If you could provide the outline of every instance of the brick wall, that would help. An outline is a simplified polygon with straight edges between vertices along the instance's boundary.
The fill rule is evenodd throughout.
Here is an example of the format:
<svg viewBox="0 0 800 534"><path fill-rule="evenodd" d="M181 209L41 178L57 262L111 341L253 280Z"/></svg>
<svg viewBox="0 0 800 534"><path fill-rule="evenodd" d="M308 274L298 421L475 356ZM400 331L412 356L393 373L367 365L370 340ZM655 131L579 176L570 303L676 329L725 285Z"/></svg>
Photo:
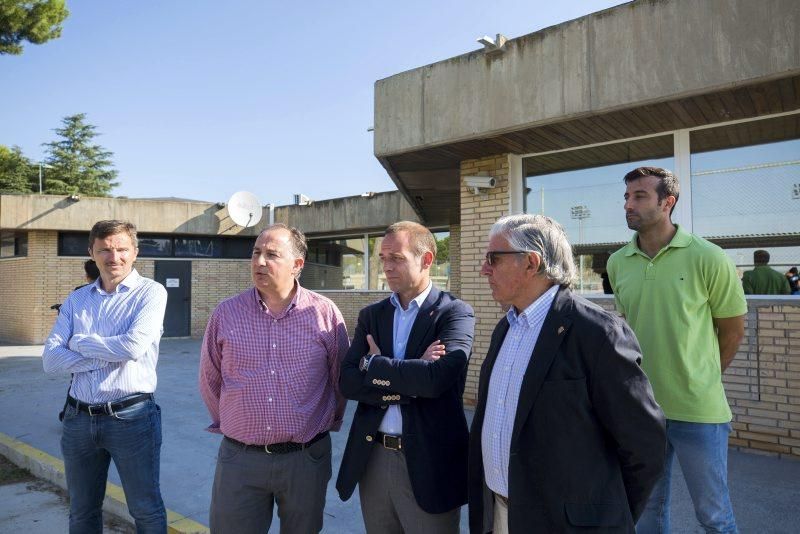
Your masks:
<svg viewBox="0 0 800 534"><path fill-rule="evenodd" d="M733 429L729 441L730 445L739 449L769 455L800 457L800 299L788 297L764 298L748 297L748 312L746 318L745 337L734 360L723 376L723 382L733 415ZM593 296L589 298L609 311L615 311L613 296Z"/></svg>
<svg viewBox="0 0 800 534"><path fill-rule="evenodd" d="M450 292L456 296L460 296L461 292L460 262L461 262L460 242L461 236L461 229L460 225L451 225L449 230L450 234L449 248L450 262Z"/></svg>
<svg viewBox="0 0 800 534"><path fill-rule="evenodd" d="M83 275L82 262L60 262L61 258L56 258L57 232L28 232L28 255L24 257L0 260L0 293L4 302L0 309L0 338L6 341L24 343L42 343L49 332L56 317L56 312L49 309L51 305L61 302L71 289L82 283Z"/></svg>
<svg viewBox="0 0 800 534"><path fill-rule="evenodd" d="M800 457L800 299L748 299L749 310L747 317L746 336L734 361L724 376L725 387L734 417L730 444L738 447L771 455L788 455Z"/></svg>
<svg viewBox="0 0 800 534"><path fill-rule="evenodd" d="M383 291L316 291L332 300L337 306L341 312L345 320L349 336L352 338L360 310L368 305L388 297L391 293Z"/></svg>
<svg viewBox="0 0 800 534"><path fill-rule="evenodd" d="M464 396L465 403L473 406L476 402L480 367L486 355L491 334L502 313L499 307L494 301L485 280L479 275L480 265L489 230L497 218L508 214L509 206L508 175L509 163L506 154L474 160L462 160L460 172L462 177L486 172L498 180L495 187L475 195L465 187L462 180L460 196L461 210L460 243L460 294L462 299L473 306L476 316L476 329L472 355L469 366Z"/></svg>
<svg viewBox="0 0 800 534"><path fill-rule="evenodd" d="M226 260L218 259L214 260L192 260L191 311L191 323L190 331L192 337L203 337L210 314L221 301L244 291L252 286L249 260L238 259Z"/></svg>

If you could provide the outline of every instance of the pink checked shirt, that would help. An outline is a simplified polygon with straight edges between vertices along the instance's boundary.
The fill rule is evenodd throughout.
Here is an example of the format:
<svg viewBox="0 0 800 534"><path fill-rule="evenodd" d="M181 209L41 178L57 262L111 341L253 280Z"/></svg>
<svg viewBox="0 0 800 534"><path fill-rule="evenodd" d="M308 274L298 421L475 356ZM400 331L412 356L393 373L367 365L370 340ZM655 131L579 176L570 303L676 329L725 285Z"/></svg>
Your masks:
<svg viewBox="0 0 800 534"><path fill-rule="evenodd" d="M220 303L209 320L202 345L199 384L201 394L213 420L208 429L245 443L259 445L287 442L305 443L319 433L340 428L346 402L338 388L340 364L349 347L349 338L341 313L332 301L297 284L297 292L291 304L278 316L272 315L254 288Z"/></svg>

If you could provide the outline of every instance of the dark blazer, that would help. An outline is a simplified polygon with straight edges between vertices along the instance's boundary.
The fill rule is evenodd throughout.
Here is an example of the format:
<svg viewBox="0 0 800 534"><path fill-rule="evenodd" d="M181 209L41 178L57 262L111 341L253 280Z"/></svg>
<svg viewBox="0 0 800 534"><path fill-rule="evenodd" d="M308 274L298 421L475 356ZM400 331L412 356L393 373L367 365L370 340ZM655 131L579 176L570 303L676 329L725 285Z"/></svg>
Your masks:
<svg viewBox="0 0 800 534"><path fill-rule="evenodd" d="M474 313L470 306L447 293L433 287L419 311L408 338L404 360L392 360L394 307L388 298L361 310L351 347L342 363L340 389L344 396L358 402L336 484L341 500L348 500L364 473L372 448L378 445L375 436L389 404L401 404L403 424L403 447L412 488L418 505L428 513L443 513L465 504L467 500L467 466L468 428L463 408L462 397L474 331ZM381 351L381 356L372 358L367 373L359 370L360 359L368 353L367 334L371 334ZM438 338L445 346L446 354L434 362L420 360L427 347Z"/></svg>
<svg viewBox="0 0 800 534"><path fill-rule="evenodd" d="M511 436L509 467L509 533L514 534L541 532L634 532L634 524L641 514L651 490L662 472L666 447L665 418L653 395L649 382L640 367L641 352L634 334L622 320L566 289L561 287L545 320L523 380ZM492 531L493 495L485 484L481 440L489 383L495 361L510 326L504 317L495 328L480 375L478 401L470 435L469 482L470 533L480 534Z"/></svg>

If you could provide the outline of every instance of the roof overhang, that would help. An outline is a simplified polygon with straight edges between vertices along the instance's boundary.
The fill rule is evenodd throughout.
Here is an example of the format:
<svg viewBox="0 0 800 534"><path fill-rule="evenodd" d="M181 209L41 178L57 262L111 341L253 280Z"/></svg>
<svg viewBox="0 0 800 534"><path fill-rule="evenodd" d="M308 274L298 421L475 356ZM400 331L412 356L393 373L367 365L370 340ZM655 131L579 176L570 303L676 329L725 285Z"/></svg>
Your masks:
<svg viewBox="0 0 800 534"><path fill-rule="evenodd" d="M488 55L480 50L377 81L375 88L375 155L423 221L433 226L459 221L459 162L503 153L530 154L611 141L800 109L800 11L793 0L765 0L761 2L710 0L706 2L632 2L508 41L505 53Z"/></svg>

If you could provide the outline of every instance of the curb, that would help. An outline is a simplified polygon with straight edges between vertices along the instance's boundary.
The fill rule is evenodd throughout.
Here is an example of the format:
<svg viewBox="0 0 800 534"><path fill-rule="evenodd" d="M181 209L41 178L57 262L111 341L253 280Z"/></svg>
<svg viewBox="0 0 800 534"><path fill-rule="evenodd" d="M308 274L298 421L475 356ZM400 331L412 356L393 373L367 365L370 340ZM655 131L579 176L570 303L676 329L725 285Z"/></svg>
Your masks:
<svg viewBox="0 0 800 534"><path fill-rule="evenodd" d="M54 484L66 490L67 486L63 461L12 437L0 432L0 454L16 465L28 470L36 477ZM127 510L127 505L123 489L119 486L108 482L103 506L103 510L134 526L134 522ZM209 528L189 518L168 509L167 514L168 534L209 534Z"/></svg>

